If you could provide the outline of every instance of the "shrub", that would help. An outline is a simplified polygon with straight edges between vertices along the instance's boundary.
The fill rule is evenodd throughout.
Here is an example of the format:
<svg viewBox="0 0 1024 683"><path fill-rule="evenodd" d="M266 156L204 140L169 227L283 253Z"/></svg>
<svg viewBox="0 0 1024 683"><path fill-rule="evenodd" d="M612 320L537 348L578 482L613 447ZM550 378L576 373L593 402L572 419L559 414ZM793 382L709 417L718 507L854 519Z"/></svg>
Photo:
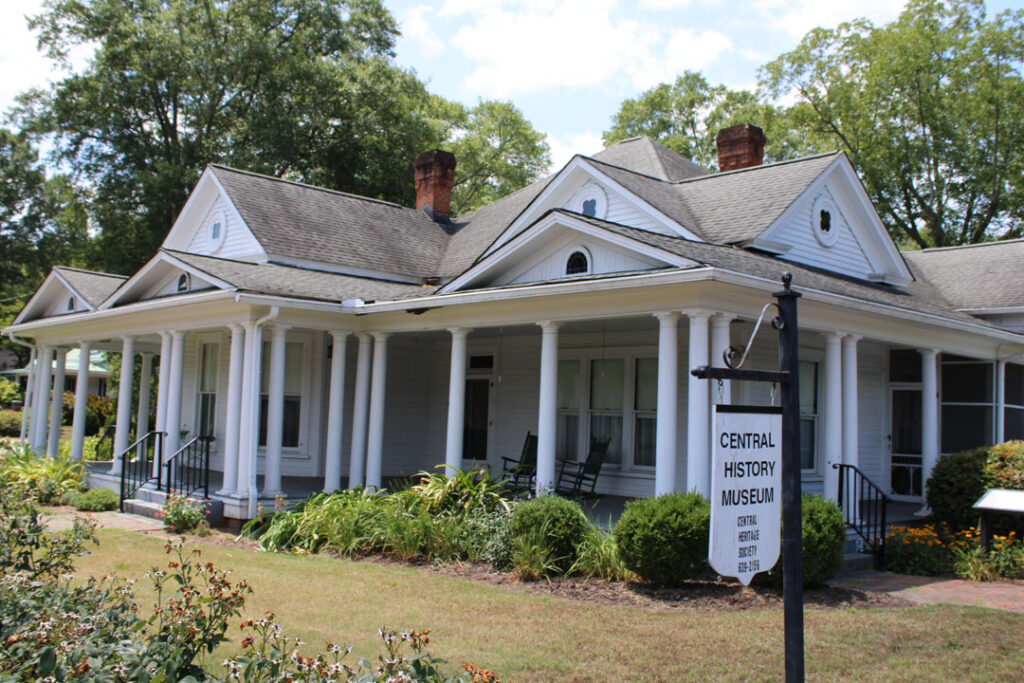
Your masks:
<svg viewBox="0 0 1024 683"><path fill-rule="evenodd" d="M83 511L90 511L94 512L114 510L118 508L120 502L118 494L108 489L98 488L88 490L80 494L75 497L73 503L76 508Z"/></svg>
<svg viewBox="0 0 1024 683"><path fill-rule="evenodd" d="M8 410L0 410L0 436L11 436L16 437L20 436L23 415L22 411Z"/></svg>
<svg viewBox="0 0 1024 683"><path fill-rule="evenodd" d="M170 494L166 500L161 511L161 515L165 528L176 533L186 533L193 530L200 522L205 521L205 511L199 503L179 494Z"/></svg>
<svg viewBox="0 0 1024 683"><path fill-rule="evenodd" d="M25 445L6 449L0 457L0 466L5 480L12 482L33 493L34 498L40 503L47 504L58 502L65 493L80 490L84 474L82 463L72 461L67 457L48 458L40 456Z"/></svg>
<svg viewBox="0 0 1024 683"><path fill-rule="evenodd" d="M533 543L539 543L549 556L554 567L563 572L567 572L577 559L577 549L583 541L590 526L590 522L578 504L572 501L552 495L529 500L514 506L510 521L510 526L514 544L529 541Z"/></svg>
<svg viewBox="0 0 1024 683"><path fill-rule="evenodd" d="M984 482L987 488L993 488L1017 490L1024 490L1024 441L1017 440L995 445L988 449L987 457L983 472Z"/></svg>
<svg viewBox="0 0 1024 683"><path fill-rule="evenodd" d="M75 396L74 392L66 391L62 393L61 402L61 420L63 425L71 425L73 420L75 401Z"/></svg>
<svg viewBox="0 0 1024 683"><path fill-rule="evenodd" d="M674 585L705 572L707 568L710 504L703 496L693 492L673 494L635 500L627 503L621 518L614 529L614 536L624 565L643 580L665 585Z"/></svg>
<svg viewBox="0 0 1024 683"><path fill-rule="evenodd" d="M489 512L480 509L468 515L462 520L466 560L487 563L498 569L508 569L512 563L512 548L511 513L503 508Z"/></svg>
<svg viewBox="0 0 1024 683"><path fill-rule="evenodd" d="M947 524L941 523L916 526L892 526L886 537L886 565L889 570L898 573L926 576L946 574L951 571L953 562L953 546L965 544L972 532L969 530L957 532L951 532Z"/></svg>
<svg viewBox="0 0 1024 683"><path fill-rule="evenodd" d="M820 496L804 494L801 502L802 518L802 562L804 586L817 586L822 585L837 573L843 562L843 550L846 540L846 530L842 514L836 504ZM782 559L780 553L780 559L772 573L782 580L781 563Z"/></svg>
<svg viewBox="0 0 1024 683"><path fill-rule="evenodd" d="M6 378L0 377L0 407L9 407L22 403L22 396L17 382Z"/></svg>
<svg viewBox="0 0 1024 683"><path fill-rule="evenodd" d="M937 524L945 523L956 529L962 529L977 523L977 513L970 508L984 492L986 487L984 473L985 465L988 458L988 449L984 447L952 454L943 457L937 462L927 483L926 492L926 499Z"/></svg>

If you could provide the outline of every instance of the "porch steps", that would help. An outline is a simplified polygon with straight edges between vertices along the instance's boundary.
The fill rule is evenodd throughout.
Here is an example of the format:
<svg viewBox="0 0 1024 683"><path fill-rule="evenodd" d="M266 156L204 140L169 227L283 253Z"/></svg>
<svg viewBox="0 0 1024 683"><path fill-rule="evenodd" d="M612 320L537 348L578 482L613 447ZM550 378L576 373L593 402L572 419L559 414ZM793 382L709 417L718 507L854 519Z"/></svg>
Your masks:
<svg viewBox="0 0 1024 683"><path fill-rule="evenodd" d="M169 494L150 488L148 485L136 491L136 498L124 500L125 511L147 517L159 519L159 514ZM224 524L223 501L212 499L206 500L196 497L189 497L192 501L209 511L207 515L207 521L212 526L218 526Z"/></svg>

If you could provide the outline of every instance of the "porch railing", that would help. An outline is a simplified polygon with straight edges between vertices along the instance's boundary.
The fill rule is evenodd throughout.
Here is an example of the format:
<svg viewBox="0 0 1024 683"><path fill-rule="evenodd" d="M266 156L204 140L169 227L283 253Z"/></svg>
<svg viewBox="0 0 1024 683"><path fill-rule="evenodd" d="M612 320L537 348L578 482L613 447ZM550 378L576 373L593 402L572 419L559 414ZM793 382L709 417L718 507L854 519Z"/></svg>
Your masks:
<svg viewBox="0 0 1024 683"><path fill-rule="evenodd" d="M133 497L140 487L151 481L155 481L159 490L162 467L162 455L164 432L152 431L139 438L122 452L114 455L121 460L121 473L119 503L119 509L124 512L124 501Z"/></svg>
<svg viewBox="0 0 1024 683"><path fill-rule="evenodd" d="M211 436L196 436L185 444L175 453L166 458L166 491L190 496L198 491L202 492L203 498L209 498L210 456L210 444L215 438Z"/></svg>
<svg viewBox="0 0 1024 683"><path fill-rule="evenodd" d="M866 549L874 555L876 568L885 569L885 537L887 529L887 506L891 499L861 471L856 466L845 464L837 464L832 466L838 469L838 503L847 526L855 531L864 543Z"/></svg>

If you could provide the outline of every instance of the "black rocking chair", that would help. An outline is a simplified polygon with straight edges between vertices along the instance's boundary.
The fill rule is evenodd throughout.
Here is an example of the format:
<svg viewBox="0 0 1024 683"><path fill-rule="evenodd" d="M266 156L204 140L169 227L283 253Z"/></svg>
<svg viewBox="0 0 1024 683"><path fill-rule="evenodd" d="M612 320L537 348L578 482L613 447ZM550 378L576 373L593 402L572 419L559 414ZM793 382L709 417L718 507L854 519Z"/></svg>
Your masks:
<svg viewBox="0 0 1024 683"><path fill-rule="evenodd" d="M589 452L585 461L581 463L567 461L563 462L559 475L556 490L558 494L566 497L578 499L596 497L595 487L604 460L607 454L611 439L604 439L592 438Z"/></svg>
<svg viewBox="0 0 1024 683"><path fill-rule="evenodd" d="M533 483L532 479L536 475L537 457L537 436L528 431L519 460L503 457L504 465L501 475L501 479L509 490L513 492L526 491L532 488Z"/></svg>

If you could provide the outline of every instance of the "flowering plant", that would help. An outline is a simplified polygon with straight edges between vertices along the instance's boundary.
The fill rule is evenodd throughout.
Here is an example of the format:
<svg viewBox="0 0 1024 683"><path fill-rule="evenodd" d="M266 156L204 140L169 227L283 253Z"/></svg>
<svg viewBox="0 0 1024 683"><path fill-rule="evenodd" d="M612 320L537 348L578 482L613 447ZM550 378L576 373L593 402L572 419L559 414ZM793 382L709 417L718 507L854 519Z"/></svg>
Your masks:
<svg viewBox="0 0 1024 683"><path fill-rule="evenodd" d="M205 521L208 511L201 507L199 503L181 494L170 494L166 500L161 511L160 515L165 527L172 532L181 533L186 533L196 528L200 523Z"/></svg>

